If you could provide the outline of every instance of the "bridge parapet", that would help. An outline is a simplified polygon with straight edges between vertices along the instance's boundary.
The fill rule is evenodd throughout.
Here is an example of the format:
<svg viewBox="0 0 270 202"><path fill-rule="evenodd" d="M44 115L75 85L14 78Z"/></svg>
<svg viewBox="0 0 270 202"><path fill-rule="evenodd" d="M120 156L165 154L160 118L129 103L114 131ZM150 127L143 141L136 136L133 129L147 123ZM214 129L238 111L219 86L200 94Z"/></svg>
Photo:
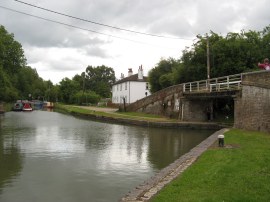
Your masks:
<svg viewBox="0 0 270 202"><path fill-rule="evenodd" d="M205 80L198 81L186 83L183 84L183 93L185 94L196 93L219 92L233 90L233 91L242 89L241 88L242 76L242 74L237 74L233 75L221 77Z"/></svg>

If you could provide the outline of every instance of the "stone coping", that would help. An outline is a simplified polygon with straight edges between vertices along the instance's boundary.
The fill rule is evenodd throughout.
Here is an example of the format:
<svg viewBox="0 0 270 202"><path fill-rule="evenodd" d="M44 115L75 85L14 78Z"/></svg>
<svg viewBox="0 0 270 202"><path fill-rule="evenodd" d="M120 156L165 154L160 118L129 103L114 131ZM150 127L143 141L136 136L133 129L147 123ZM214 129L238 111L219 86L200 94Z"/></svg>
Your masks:
<svg viewBox="0 0 270 202"><path fill-rule="evenodd" d="M128 193L122 198L118 201L125 202L140 202L149 200L156 194L166 185L177 177L193 163L197 160L200 155L204 152L212 145L213 145L218 138L218 135L223 134L230 129L224 128L214 133L198 145L192 149L187 153L181 156L181 157L165 168L163 169L154 176L147 180L142 184L138 186L134 189Z"/></svg>
<svg viewBox="0 0 270 202"><path fill-rule="evenodd" d="M152 127L173 128L180 128L201 129L205 129L218 130L225 127L220 124L213 122L179 122L160 121L156 120L155 121L139 120L131 119L115 117L103 116L92 114L84 114L76 112L71 112L70 114L74 116L92 120L105 122L114 123L124 124L128 125L132 125L148 127Z"/></svg>

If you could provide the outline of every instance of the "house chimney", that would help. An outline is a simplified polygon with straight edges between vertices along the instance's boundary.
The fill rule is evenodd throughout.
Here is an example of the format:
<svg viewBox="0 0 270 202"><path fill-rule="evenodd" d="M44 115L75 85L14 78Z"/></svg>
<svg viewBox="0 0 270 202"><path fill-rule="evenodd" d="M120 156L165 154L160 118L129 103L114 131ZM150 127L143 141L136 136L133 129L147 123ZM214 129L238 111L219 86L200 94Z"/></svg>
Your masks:
<svg viewBox="0 0 270 202"><path fill-rule="evenodd" d="M125 74L121 73L121 79L124 79L124 75Z"/></svg>
<svg viewBox="0 0 270 202"><path fill-rule="evenodd" d="M128 76L134 75L133 74L132 68L129 68L128 71Z"/></svg>
<svg viewBox="0 0 270 202"><path fill-rule="evenodd" d="M143 80L143 70L142 66L143 65L139 66L138 73L138 78L139 80Z"/></svg>

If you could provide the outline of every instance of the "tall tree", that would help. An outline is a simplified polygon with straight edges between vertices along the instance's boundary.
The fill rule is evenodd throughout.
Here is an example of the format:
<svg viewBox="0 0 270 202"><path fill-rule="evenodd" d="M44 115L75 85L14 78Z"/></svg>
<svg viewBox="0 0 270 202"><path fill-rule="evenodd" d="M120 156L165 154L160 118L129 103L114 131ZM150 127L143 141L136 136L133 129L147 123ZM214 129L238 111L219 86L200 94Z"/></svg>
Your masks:
<svg viewBox="0 0 270 202"><path fill-rule="evenodd" d="M86 68L85 77L85 86L87 90L90 90L95 92L101 96L101 97L106 98L111 96L111 87L113 83L114 83L116 79L114 70L110 67L107 67L103 65L95 67L89 66Z"/></svg>
<svg viewBox="0 0 270 202"><path fill-rule="evenodd" d="M24 67L26 64L26 59L24 55L24 52L20 43L14 40L14 36L13 34L9 34L4 27L5 26L0 26L0 63L8 74L11 75L17 72L18 69Z"/></svg>
<svg viewBox="0 0 270 202"><path fill-rule="evenodd" d="M72 98L76 93L76 92L80 91L80 88L79 83L66 77L60 81L59 89L60 93L60 100L66 103L72 103Z"/></svg>
<svg viewBox="0 0 270 202"><path fill-rule="evenodd" d="M11 101L17 99L25 99L29 98L29 93L33 96L38 97L44 95L45 91L45 85L43 79L39 77L37 71L26 65L26 60L23 49L20 43L14 40L14 34L9 34L3 26L0 26L0 89L0 99L3 99L5 101Z"/></svg>
<svg viewBox="0 0 270 202"><path fill-rule="evenodd" d="M3 69L1 65L0 66L0 101L9 101L7 102L14 100L18 97L18 91L14 88L13 87L6 72Z"/></svg>
<svg viewBox="0 0 270 202"><path fill-rule="evenodd" d="M173 77L172 73L174 68L178 65L178 61L172 58L168 58L170 59L161 59L157 65L152 69L150 70L149 75L149 82L151 86L151 91L152 93L160 90L169 86L173 84Z"/></svg>

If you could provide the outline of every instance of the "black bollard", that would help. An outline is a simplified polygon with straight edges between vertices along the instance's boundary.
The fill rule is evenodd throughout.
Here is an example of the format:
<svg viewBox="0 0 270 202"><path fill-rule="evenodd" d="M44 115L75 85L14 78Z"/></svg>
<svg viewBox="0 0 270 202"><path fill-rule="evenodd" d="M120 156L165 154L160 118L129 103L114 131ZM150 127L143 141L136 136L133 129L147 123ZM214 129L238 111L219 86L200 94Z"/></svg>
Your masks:
<svg viewBox="0 0 270 202"><path fill-rule="evenodd" d="M224 147L224 135L222 134L220 135L218 135L218 141L219 147Z"/></svg>

